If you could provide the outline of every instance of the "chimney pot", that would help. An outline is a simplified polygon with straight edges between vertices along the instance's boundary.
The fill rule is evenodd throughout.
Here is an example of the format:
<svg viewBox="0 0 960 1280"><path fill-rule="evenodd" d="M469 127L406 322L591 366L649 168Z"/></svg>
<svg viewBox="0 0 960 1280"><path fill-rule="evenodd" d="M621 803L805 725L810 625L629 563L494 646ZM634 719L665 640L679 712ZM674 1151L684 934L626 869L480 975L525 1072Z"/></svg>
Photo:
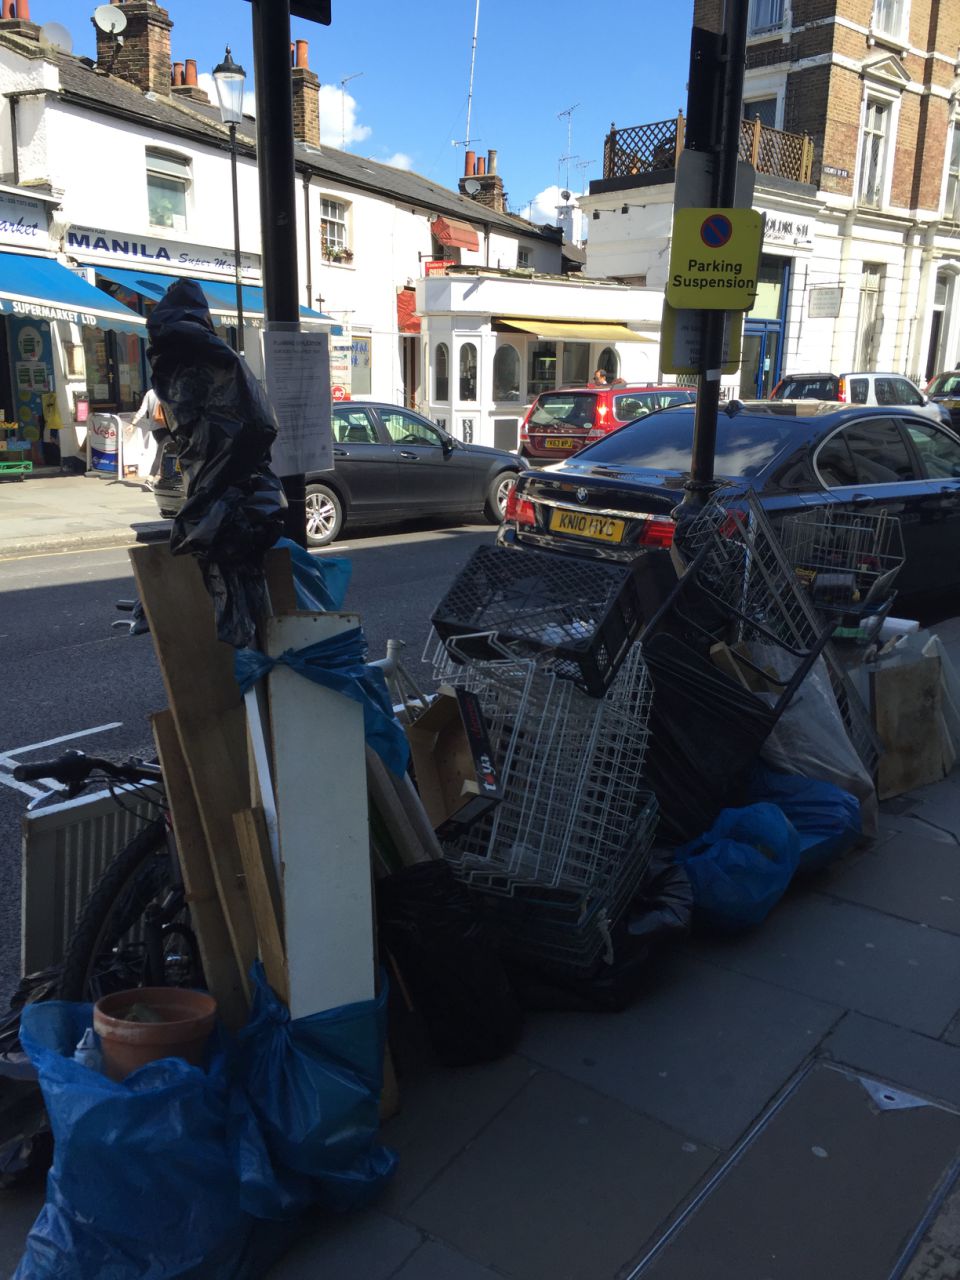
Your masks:
<svg viewBox="0 0 960 1280"><path fill-rule="evenodd" d="M184 82L184 64L181 62L175 62L173 65L173 75L172 82L174 86L181 86Z"/></svg>
<svg viewBox="0 0 960 1280"><path fill-rule="evenodd" d="M187 59L185 63L184 75L184 79L183 83L188 86L196 87L198 83L197 74L197 64L195 59Z"/></svg>
<svg viewBox="0 0 960 1280"><path fill-rule="evenodd" d="M16 0L16 14L17 18L23 21L30 21L30 15L29 0Z"/></svg>
<svg viewBox="0 0 960 1280"><path fill-rule="evenodd" d="M486 173L485 164L485 158L481 156L477 158L475 171L478 176L482 176Z"/></svg>
<svg viewBox="0 0 960 1280"><path fill-rule="evenodd" d="M497 173L497 150L488 150L487 167L487 172L492 175Z"/></svg>
<svg viewBox="0 0 960 1280"><path fill-rule="evenodd" d="M304 40L296 40L296 66L305 69L309 69L308 54L308 41Z"/></svg>
<svg viewBox="0 0 960 1280"><path fill-rule="evenodd" d="M474 150L467 150L465 153L465 161L464 176L473 176L475 169L476 156Z"/></svg>

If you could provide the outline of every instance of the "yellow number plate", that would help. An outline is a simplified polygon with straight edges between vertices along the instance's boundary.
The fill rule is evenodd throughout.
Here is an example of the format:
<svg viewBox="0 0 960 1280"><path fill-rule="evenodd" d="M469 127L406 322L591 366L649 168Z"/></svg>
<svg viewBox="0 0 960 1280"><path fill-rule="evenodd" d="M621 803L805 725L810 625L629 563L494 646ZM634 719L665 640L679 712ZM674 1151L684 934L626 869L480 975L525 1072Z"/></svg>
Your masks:
<svg viewBox="0 0 960 1280"><path fill-rule="evenodd" d="M556 437L548 437L543 441L546 448L573 448L575 443L572 439Z"/></svg>
<svg viewBox="0 0 960 1280"><path fill-rule="evenodd" d="M562 508L557 508L552 511L550 518L550 527L551 531L607 542L618 543L622 541L625 525L623 520Z"/></svg>

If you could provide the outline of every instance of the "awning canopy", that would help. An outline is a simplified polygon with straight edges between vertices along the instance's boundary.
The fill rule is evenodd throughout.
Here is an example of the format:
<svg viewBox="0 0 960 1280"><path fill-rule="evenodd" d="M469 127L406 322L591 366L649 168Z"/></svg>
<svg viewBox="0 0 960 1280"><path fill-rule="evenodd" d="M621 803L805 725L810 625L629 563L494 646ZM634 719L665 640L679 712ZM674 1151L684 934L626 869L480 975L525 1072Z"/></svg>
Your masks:
<svg viewBox="0 0 960 1280"><path fill-rule="evenodd" d="M479 250L479 237L477 231L466 222L438 216L431 225L432 234L440 243L452 247L457 247L475 251Z"/></svg>
<svg viewBox="0 0 960 1280"><path fill-rule="evenodd" d="M139 271L135 269L108 267L91 263L100 276L153 302L159 301L176 278L190 278L202 289L213 317L221 323L236 323L237 315L235 286L230 281L220 280L214 281ZM262 326L264 319L263 288L242 284L242 297L245 321ZM301 305L300 310L301 319L326 325L333 323L331 317ZM101 296L103 291L93 290Z"/></svg>
<svg viewBox="0 0 960 1280"><path fill-rule="evenodd" d="M628 341L654 344L656 340L637 333L621 323L588 322L544 320L529 318L500 317L495 319L496 323L504 329L527 333L545 339L574 340L596 342L617 342Z"/></svg>
<svg viewBox="0 0 960 1280"><path fill-rule="evenodd" d="M85 325L144 335L145 325L143 318L95 287L66 267L53 259L3 252L0 256L0 314L15 314L50 321L62 320L79 325Z"/></svg>
<svg viewBox="0 0 960 1280"><path fill-rule="evenodd" d="M421 333L421 318L416 313L416 294L414 288L404 287L397 290L397 308L398 328L400 333L414 335Z"/></svg>

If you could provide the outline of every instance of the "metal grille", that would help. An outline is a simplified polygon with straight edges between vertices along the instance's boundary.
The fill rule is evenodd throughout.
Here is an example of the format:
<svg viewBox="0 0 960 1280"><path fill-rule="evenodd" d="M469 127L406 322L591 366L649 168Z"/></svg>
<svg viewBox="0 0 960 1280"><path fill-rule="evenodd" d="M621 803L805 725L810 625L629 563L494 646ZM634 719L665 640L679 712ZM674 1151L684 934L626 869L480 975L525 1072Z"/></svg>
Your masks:
<svg viewBox="0 0 960 1280"><path fill-rule="evenodd" d="M818 509L784 519L780 532L785 553L819 608L842 607L843 612L859 612L888 598L892 593L894 580L906 561L901 521L884 510L876 513L862 513L846 510Z"/></svg>

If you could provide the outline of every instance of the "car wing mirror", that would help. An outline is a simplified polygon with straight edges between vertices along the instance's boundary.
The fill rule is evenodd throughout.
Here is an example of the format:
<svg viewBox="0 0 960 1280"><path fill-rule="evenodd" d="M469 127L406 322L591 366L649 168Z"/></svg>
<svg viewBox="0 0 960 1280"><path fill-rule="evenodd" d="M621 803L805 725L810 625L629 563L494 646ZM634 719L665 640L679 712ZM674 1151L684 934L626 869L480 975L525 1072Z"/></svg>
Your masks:
<svg viewBox="0 0 960 1280"><path fill-rule="evenodd" d="M455 448L455 442L454 438L448 435L444 435L441 439L441 445L444 456L448 456L452 454Z"/></svg>

